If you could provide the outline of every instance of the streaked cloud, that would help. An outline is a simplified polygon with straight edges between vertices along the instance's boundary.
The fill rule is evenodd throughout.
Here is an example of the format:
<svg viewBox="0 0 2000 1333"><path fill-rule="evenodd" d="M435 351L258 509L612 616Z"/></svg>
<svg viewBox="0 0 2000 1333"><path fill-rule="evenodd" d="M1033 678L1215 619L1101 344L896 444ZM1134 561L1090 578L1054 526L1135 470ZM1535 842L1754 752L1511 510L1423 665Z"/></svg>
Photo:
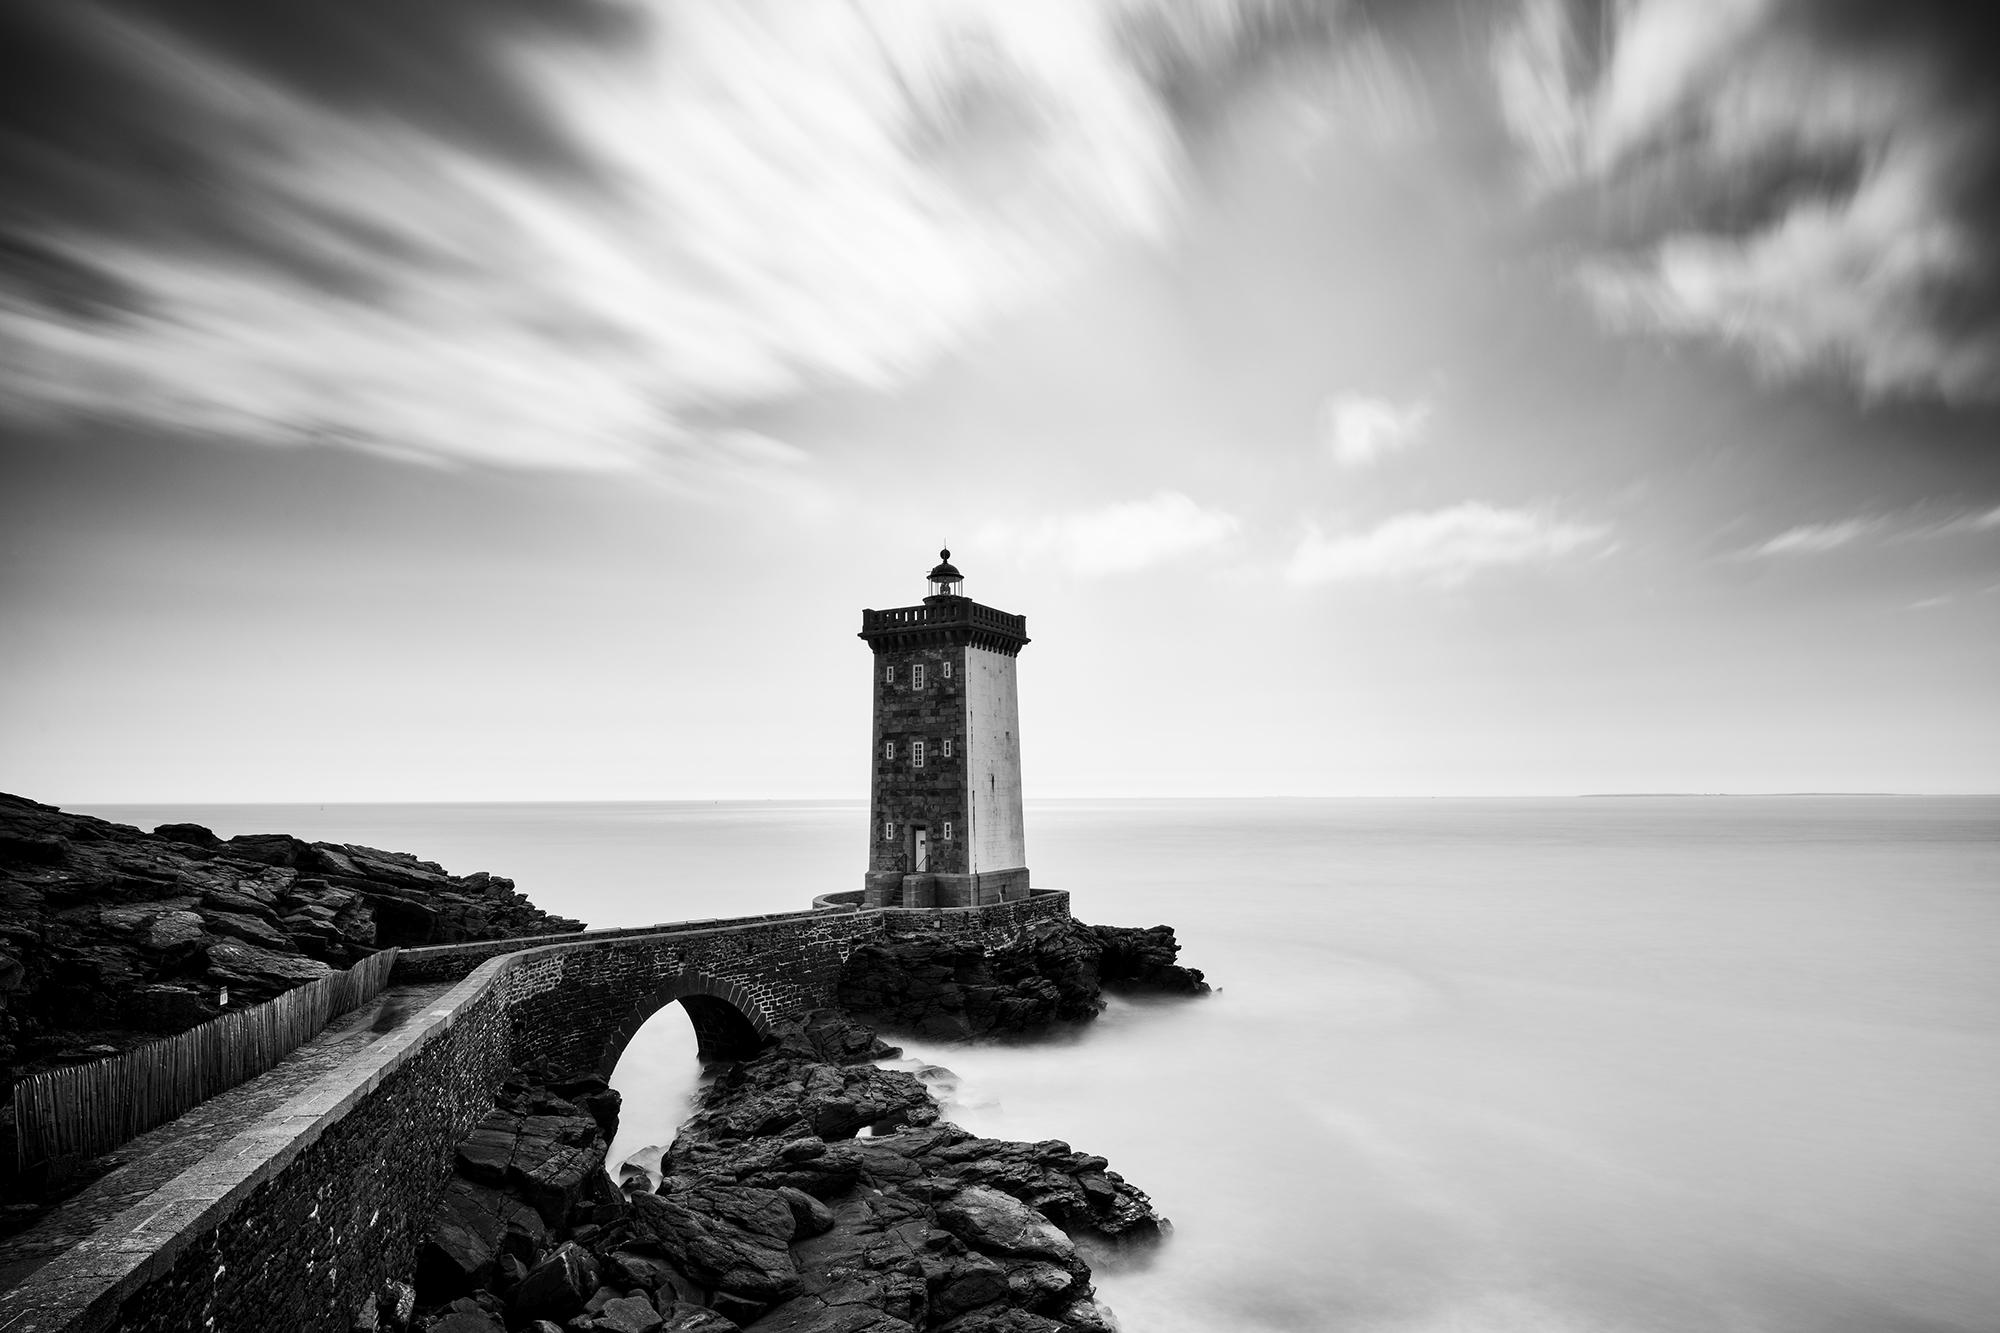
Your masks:
<svg viewBox="0 0 2000 1333"><path fill-rule="evenodd" d="M1181 492L1164 490L1146 499L1119 502L1091 510L1047 517L1030 523L990 523L979 533L980 544L1011 551L1027 563L1054 563L1083 576L1125 574L1214 550L1229 541L1239 529L1239 520L1227 512L1205 508Z"/></svg>
<svg viewBox="0 0 2000 1333"><path fill-rule="evenodd" d="M1185 173L1180 100L1203 80L1220 81L1262 34L1233 0L967 0L949 5L744 3L740 0L419 6L387 28L325 0L273 0L272 13L147 12L80 3L27 6L10 20L25 51L52 71L24 134L0 144L10 181L10 224L0 236L0 409L17 418L115 417L265 443L333 443L509 466L624 469L670 460L689 471L718 451L702 425L730 409L833 383L889 388L919 372L989 318L1051 291L1108 242L1152 243L1171 229Z"/></svg>
<svg viewBox="0 0 2000 1333"><path fill-rule="evenodd" d="M1569 557L1607 550L1613 532L1609 525L1564 519L1547 510L1505 508L1471 500L1445 509L1401 513L1362 533L1329 535L1314 527L1295 550L1287 570L1288 578L1299 584L1377 580L1405 580L1445 587L1459 586L1483 571L1543 565Z"/></svg>
<svg viewBox="0 0 2000 1333"><path fill-rule="evenodd" d="M1355 468L1366 466L1417 443L1431 415L1431 405L1423 399L1400 404L1391 400L1356 394L1342 394L1329 399L1322 408L1322 435L1334 460L1343 467Z"/></svg>
<svg viewBox="0 0 2000 1333"><path fill-rule="evenodd" d="M1768 373L1787 377L1825 369L1848 376L1866 396L1925 394L1960 401L2000 399L2000 91L1986 67L1990 21L1976 7L1821 6L1766 0L1641 0L1592 16L1600 31L1582 32L1582 11L1559 0L1527 0L1491 48L1505 118L1542 189L1569 185L1601 195L1602 247L1577 270L1582 290L1612 328L1710 340L1741 349Z"/></svg>
<svg viewBox="0 0 2000 1333"><path fill-rule="evenodd" d="M1754 557L1825 552L1849 545L1881 530L1886 521L1878 517L1858 517L1834 522L1802 525L1791 528L1750 549L1747 554Z"/></svg>
<svg viewBox="0 0 2000 1333"><path fill-rule="evenodd" d="M1872 539L1884 542L1910 542L2000 532L2000 507L1941 516L1933 509L1916 509L1890 514L1862 514L1841 519L1794 526L1739 553L1745 558L1815 554L1839 549Z"/></svg>

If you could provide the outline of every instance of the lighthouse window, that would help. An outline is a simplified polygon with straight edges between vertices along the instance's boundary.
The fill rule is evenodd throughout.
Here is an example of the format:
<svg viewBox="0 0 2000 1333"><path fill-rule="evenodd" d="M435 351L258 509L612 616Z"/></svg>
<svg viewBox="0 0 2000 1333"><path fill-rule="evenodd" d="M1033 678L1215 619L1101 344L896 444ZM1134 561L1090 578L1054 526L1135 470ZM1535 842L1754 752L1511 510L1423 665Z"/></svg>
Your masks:
<svg viewBox="0 0 2000 1333"><path fill-rule="evenodd" d="M925 742L921 740L916 740L911 743L911 763L914 768L922 768L925 764Z"/></svg>
<svg viewBox="0 0 2000 1333"><path fill-rule="evenodd" d="M884 759L893 760L895 752L895 743L891 740L884 743Z"/></svg>
<svg viewBox="0 0 2000 1333"><path fill-rule="evenodd" d="M886 684L893 684L894 678L894 669L893 664L885 666L885 671L884 680Z"/></svg>
<svg viewBox="0 0 2000 1333"><path fill-rule="evenodd" d="M948 661L943 663L941 669L943 678L948 679L952 678L953 670L952 663Z"/></svg>
<svg viewBox="0 0 2000 1333"><path fill-rule="evenodd" d="M894 837L895 826L893 821L885 821L883 827L883 839L890 842Z"/></svg>
<svg viewBox="0 0 2000 1333"><path fill-rule="evenodd" d="M943 839L950 840L953 836L953 825L952 821L944 821L943 826Z"/></svg>
<svg viewBox="0 0 2000 1333"><path fill-rule="evenodd" d="M945 737L942 741L942 757L948 759L953 756L953 740Z"/></svg>
<svg viewBox="0 0 2000 1333"><path fill-rule="evenodd" d="M926 673L924 664L916 664L912 666L911 688L919 690L924 689L926 681L925 677Z"/></svg>

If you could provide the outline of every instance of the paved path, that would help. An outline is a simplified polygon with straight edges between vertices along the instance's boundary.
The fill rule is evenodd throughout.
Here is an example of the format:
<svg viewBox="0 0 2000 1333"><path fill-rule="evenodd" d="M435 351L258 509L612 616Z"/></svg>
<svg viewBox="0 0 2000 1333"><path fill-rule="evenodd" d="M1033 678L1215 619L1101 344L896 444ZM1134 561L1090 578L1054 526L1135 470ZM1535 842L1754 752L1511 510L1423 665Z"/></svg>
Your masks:
<svg viewBox="0 0 2000 1333"><path fill-rule="evenodd" d="M57 1206L32 1227L0 1243L0 1293L16 1287L48 1261L65 1252L195 1164L225 1141L264 1122L269 1114L381 1035L371 1029L386 1005L398 1004L412 1017L456 982L391 987L375 1000L338 1019L263 1074L204 1101L179 1117L132 1139L101 1159L121 1164Z"/></svg>

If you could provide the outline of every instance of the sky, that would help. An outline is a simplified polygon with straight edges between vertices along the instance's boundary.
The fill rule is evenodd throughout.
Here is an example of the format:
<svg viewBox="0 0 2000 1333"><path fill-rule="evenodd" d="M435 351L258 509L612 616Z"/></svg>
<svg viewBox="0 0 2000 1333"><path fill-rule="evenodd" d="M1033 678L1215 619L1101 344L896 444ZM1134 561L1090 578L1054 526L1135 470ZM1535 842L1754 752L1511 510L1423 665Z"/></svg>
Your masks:
<svg viewBox="0 0 2000 1333"><path fill-rule="evenodd" d="M858 611L914 603L945 545L973 597L1029 619L1020 670L1026 792L1032 797L2000 790L2000 21L1967 4L1844 0L933 0L258 0L16 0L0 19L0 788L58 803L863 797L871 672Z"/></svg>

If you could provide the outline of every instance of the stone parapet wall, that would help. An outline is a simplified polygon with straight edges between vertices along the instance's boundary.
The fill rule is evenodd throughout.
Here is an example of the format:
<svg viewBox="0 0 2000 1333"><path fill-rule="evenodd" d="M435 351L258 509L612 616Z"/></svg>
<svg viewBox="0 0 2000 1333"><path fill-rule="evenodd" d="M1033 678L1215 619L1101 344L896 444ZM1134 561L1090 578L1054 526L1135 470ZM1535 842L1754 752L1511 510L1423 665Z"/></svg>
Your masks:
<svg viewBox="0 0 2000 1333"><path fill-rule="evenodd" d="M267 1123L240 1134L0 1298L0 1327L12 1333L184 1332L188 1330L345 1329L356 1304L406 1268L420 1238L429 1230L454 1146L485 1112L510 1062L505 1001L493 985L497 962L488 974L466 980L398 1031L386 1035L276 1112Z"/></svg>
<svg viewBox="0 0 2000 1333"><path fill-rule="evenodd" d="M536 946L638 938L774 922L795 922L805 914L785 912L577 932L569 934L483 941L402 950L391 980L398 985L464 978L486 960ZM851 910L844 907L825 907L821 905L842 895L834 894L815 899L812 911Z"/></svg>

